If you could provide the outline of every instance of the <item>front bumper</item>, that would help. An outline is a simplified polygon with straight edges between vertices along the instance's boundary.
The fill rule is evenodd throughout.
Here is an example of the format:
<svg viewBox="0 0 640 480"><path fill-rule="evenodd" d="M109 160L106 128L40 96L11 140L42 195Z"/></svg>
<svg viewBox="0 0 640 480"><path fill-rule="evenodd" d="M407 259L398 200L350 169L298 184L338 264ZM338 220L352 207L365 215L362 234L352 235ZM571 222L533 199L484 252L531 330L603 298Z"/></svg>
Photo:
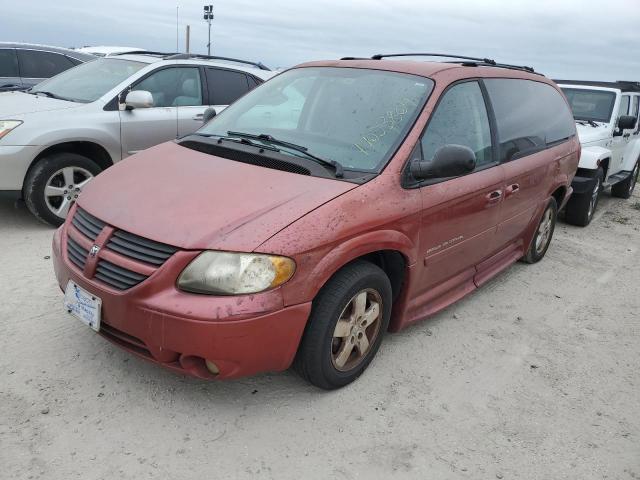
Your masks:
<svg viewBox="0 0 640 480"><path fill-rule="evenodd" d="M53 257L55 274L61 289L65 288L69 279L102 299L100 335L139 356L173 370L201 378L233 378L268 371L282 371L290 366L295 355L311 309L311 302L284 308L279 289L259 294L228 297L218 297L185 293L175 288L175 280L180 272L199 252L179 251L145 281L125 291L118 291L86 277L68 258L66 229L70 228L68 222L56 231L53 240ZM205 359L214 362L219 369L219 375L214 375L206 368Z"/></svg>
<svg viewBox="0 0 640 480"><path fill-rule="evenodd" d="M592 192L594 188L594 178L590 177L580 176L576 175L573 179L571 185L573 189L573 195L579 195Z"/></svg>
<svg viewBox="0 0 640 480"><path fill-rule="evenodd" d="M39 147L33 146L20 146L2 145L0 148L0 191L8 190L17 191L22 189L25 176L31 163L36 155Z"/></svg>

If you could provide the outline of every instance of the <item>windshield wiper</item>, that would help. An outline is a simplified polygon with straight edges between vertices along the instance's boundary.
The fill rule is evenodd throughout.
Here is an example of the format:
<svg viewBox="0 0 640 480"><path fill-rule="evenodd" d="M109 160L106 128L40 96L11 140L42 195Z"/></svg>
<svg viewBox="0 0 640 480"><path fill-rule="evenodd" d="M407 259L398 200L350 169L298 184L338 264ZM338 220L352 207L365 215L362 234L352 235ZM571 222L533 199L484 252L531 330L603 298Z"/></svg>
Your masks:
<svg viewBox="0 0 640 480"><path fill-rule="evenodd" d="M268 134L251 134L242 132L228 131L227 134L231 136L241 137L259 140L263 142L267 142L281 146L302 153L307 157L322 165L329 167L333 169L337 178L342 178L344 174L343 166L339 163L333 160L326 160L310 153L307 147L280 140Z"/></svg>
<svg viewBox="0 0 640 480"><path fill-rule="evenodd" d="M252 141L246 138L235 138L232 136L226 136L213 134L209 134L196 132L190 135L206 137L215 137L219 139L217 143L221 143L223 140L247 145L260 149L264 150L268 150L277 152L281 151L277 148L269 145L259 144Z"/></svg>
<svg viewBox="0 0 640 480"><path fill-rule="evenodd" d="M588 124L593 127L598 127L599 125L599 124L592 120L588 119L577 119L578 122L584 124Z"/></svg>
<svg viewBox="0 0 640 480"><path fill-rule="evenodd" d="M51 98L68 101L73 101L69 99L64 97L59 96L51 92L47 91L40 91L42 90L34 91L30 90L26 93L30 93L35 95L42 94L50 98Z"/></svg>

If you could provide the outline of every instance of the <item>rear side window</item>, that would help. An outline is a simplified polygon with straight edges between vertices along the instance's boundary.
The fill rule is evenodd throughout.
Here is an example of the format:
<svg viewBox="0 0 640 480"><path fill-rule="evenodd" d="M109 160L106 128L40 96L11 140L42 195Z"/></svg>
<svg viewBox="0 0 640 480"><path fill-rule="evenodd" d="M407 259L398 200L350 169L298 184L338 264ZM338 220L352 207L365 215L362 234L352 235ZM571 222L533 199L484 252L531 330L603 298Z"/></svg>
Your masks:
<svg viewBox="0 0 640 480"><path fill-rule="evenodd" d="M74 66L74 65L66 56L59 54L47 52L31 50L18 50L18 57L20 65L21 76L24 78L49 78L58 74Z"/></svg>
<svg viewBox="0 0 640 480"><path fill-rule="evenodd" d="M622 96L620 105L618 113L618 117L620 116L627 115L629 109L630 101L630 97L629 95L625 95L623 96Z"/></svg>
<svg viewBox="0 0 640 480"><path fill-rule="evenodd" d="M16 54L14 49L0 49L0 77L19 77L17 59Z"/></svg>
<svg viewBox="0 0 640 480"><path fill-rule="evenodd" d="M229 105L249 91L250 89L247 77L244 73L240 72L211 68L206 68L206 74L210 99L209 104L214 105Z"/></svg>
<svg viewBox="0 0 640 480"><path fill-rule="evenodd" d="M493 162L492 153L490 125L483 95L478 82L472 81L455 85L445 92L435 111L422 138L423 159L431 162L437 149L445 145L452 144L467 146L476 153L477 167Z"/></svg>
<svg viewBox="0 0 640 480"><path fill-rule="evenodd" d="M489 79L485 82L495 114L498 131L500 158L502 162L513 160L537 152L575 135L575 126L573 116L562 95L550 85L529 80L509 79Z"/></svg>

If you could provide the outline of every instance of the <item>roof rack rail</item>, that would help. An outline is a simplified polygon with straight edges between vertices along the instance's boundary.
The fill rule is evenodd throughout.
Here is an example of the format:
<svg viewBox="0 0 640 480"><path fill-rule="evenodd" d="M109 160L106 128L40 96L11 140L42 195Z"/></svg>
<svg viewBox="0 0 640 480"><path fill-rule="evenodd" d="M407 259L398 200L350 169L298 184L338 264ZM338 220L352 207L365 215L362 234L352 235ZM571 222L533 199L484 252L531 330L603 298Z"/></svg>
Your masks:
<svg viewBox="0 0 640 480"><path fill-rule="evenodd" d="M137 55L135 54L144 55L163 56L162 57L174 55L176 54L175 52L171 53L172 52L163 52L143 50L132 50L134 51L119 52L111 54L111 56L128 55L130 54Z"/></svg>
<svg viewBox="0 0 640 480"><path fill-rule="evenodd" d="M221 60L250 65L254 66L262 70L270 71L270 68L269 68L260 62L255 62L239 59L229 57L215 56L201 54L181 53L171 54L163 59L167 60L171 60L190 59L194 58L196 59L200 59Z"/></svg>
<svg viewBox="0 0 640 480"><path fill-rule="evenodd" d="M492 65L496 63L494 59L463 56L453 54L433 53L400 53L396 54L377 54L372 56L371 59L375 60L379 60L384 58L393 57L418 56L430 56L434 57L455 58L459 59L476 61Z"/></svg>
<svg viewBox="0 0 640 480"><path fill-rule="evenodd" d="M395 54L377 54L370 57L370 59L376 60L380 60L384 58L395 57L402 57L425 56L464 60L464 62L449 62L452 63L462 63L463 66L492 66L502 68L524 71L530 73L538 73L531 67L499 63L492 59L488 58L484 58L465 56L453 54L435 53L397 53ZM344 57L340 60L363 60L368 59L361 57Z"/></svg>
<svg viewBox="0 0 640 480"><path fill-rule="evenodd" d="M590 86L595 86L602 87L619 89L624 92L640 92L640 82L634 81L616 80L618 81L600 81L578 80L554 79L554 83L571 85Z"/></svg>

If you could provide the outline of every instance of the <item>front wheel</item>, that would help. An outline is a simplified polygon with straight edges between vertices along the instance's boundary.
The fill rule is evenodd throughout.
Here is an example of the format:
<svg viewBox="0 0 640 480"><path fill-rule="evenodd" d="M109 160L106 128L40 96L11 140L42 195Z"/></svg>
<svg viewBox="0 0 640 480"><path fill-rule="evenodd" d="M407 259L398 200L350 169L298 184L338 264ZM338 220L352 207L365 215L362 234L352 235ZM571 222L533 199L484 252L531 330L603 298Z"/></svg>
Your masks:
<svg viewBox="0 0 640 480"><path fill-rule="evenodd" d="M26 204L31 213L43 222L56 226L62 225L71 206L77 199L86 184L101 171L100 167L87 157L72 153L57 153L42 158L31 168L25 180L23 192Z"/></svg>
<svg viewBox="0 0 640 480"><path fill-rule="evenodd" d="M392 293L389 279L382 269L371 263L363 261L358 261L346 266L331 278L315 299L307 327L294 363L294 367L304 379L321 388L329 390L344 386L355 380L367 367L377 352L388 326L391 313Z"/></svg>
<svg viewBox="0 0 640 480"><path fill-rule="evenodd" d="M527 263L533 264L541 260L545 255L547 251L554 233L557 217L557 203L553 197L549 202L543 213L534 237L523 260Z"/></svg>
<svg viewBox="0 0 640 480"><path fill-rule="evenodd" d="M623 181L616 184L612 186L611 191L612 195L619 198L627 199L631 197L635 188L638 179L640 167L640 159L635 165L630 175Z"/></svg>
<svg viewBox="0 0 640 480"><path fill-rule="evenodd" d="M592 220L596 210L602 190L602 183L604 179L604 171L599 167L594 176L589 190L585 193L572 195L567 203L565 210L565 219L568 223L579 226L587 226Z"/></svg>

